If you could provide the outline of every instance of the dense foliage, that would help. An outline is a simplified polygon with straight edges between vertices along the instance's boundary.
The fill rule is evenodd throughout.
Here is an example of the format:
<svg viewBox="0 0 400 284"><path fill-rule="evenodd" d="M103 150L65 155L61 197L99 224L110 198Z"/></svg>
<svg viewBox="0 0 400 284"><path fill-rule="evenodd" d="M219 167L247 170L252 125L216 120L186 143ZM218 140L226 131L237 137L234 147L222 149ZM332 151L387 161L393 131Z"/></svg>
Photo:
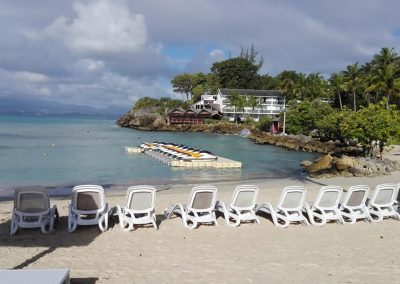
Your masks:
<svg viewBox="0 0 400 284"><path fill-rule="evenodd" d="M333 112L332 108L329 104L325 103L318 99L313 101L304 101L302 102L292 101L289 105L286 117L286 132L293 134L298 134L311 135L313 131L317 129L317 122L322 118Z"/></svg>
<svg viewBox="0 0 400 284"><path fill-rule="evenodd" d="M400 113L393 104L386 109L386 101L376 104L370 104L366 107L362 107L357 111L352 111L346 108L342 110L332 108L330 105L319 100L310 102L306 101L299 103L292 103L287 111L286 122L286 128L289 133L298 134L312 135L323 140L338 140L352 144L360 144L367 152L373 141L382 141L389 144L398 142L400 134Z"/></svg>
<svg viewBox="0 0 400 284"><path fill-rule="evenodd" d="M239 56L222 61L214 63L209 74L198 73L192 74L185 73L178 75L171 81L175 91L187 95L187 99L193 96L193 102L198 100L200 95L204 92L214 94L218 88L256 89L281 90L285 95L288 101L292 100L311 101L319 98L331 102L333 107L342 109L346 107L355 111L362 106L367 106L371 103L377 103L386 98L386 109L391 103L400 107L400 58L394 48L382 48L378 54L374 55L371 61L361 65L357 63L346 66L343 71L334 73L326 80L320 73L316 72L305 74L290 70L283 71L275 76L259 74L260 69L265 60L261 57L257 63L257 54L253 46L249 49L242 49ZM188 76L193 78L186 86L178 87L177 82L186 81L181 79L188 78Z"/></svg>
<svg viewBox="0 0 400 284"><path fill-rule="evenodd" d="M290 70L283 71L275 76L258 74L264 62L263 58L257 59L258 55L253 46L249 49L242 48L239 56L222 61L214 63L209 74L198 73L177 75L171 82L175 91L186 95L186 99L192 98L191 104L198 101L203 93L215 94L218 88L282 90L288 104L286 119L286 133L310 135L315 136L322 140L337 140L350 143L360 143L366 150L372 141L377 140L392 143L398 139L400 134L400 125L398 109L400 108L400 58L394 48L382 48L379 53L374 55L371 61L362 65L355 63L344 67L343 71L333 73L327 80L318 72L305 74ZM258 102L238 94L231 94L230 100L233 107L238 110L248 107L257 108ZM261 121L260 128L266 128L261 125L267 125L268 121Z"/></svg>
<svg viewBox="0 0 400 284"><path fill-rule="evenodd" d="M160 114L165 114L166 109L171 109L176 107L180 107L184 108L188 107L188 103L181 101L183 100L173 99L164 97L160 98L143 97L138 100L133 107L133 111L134 109L136 111L141 109L150 110Z"/></svg>

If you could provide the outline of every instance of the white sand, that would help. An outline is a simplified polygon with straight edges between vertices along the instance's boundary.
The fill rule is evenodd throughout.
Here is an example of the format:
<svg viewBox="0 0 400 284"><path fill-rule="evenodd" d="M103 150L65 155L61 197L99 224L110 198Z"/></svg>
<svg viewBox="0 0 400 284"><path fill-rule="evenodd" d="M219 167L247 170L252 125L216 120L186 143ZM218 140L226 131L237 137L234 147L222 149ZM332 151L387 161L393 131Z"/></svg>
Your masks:
<svg viewBox="0 0 400 284"><path fill-rule="evenodd" d="M244 224L237 228L230 227L225 224L223 218L219 218L219 227L201 226L195 230L189 230L183 227L181 219L175 218L161 223L159 230L141 227L132 232L122 232L117 224L112 220L110 230L102 234L97 227L78 227L77 231L71 234L67 233L67 206L69 201L65 199L51 199L59 208L62 219L54 234L42 235L40 230L20 230L15 237L8 234L12 202L0 202L0 269L7 269L18 267L33 269L70 268L72 279L100 283L302 283L377 283L396 282L400 277L400 222L393 220L386 220L379 224L362 222L352 225L329 224L321 228L292 225L286 229L277 229L270 220L260 216L261 224ZM316 180L312 179L292 179L265 181L251 181L261 187L259 202L276 202L283 186L297 184L304 184L308 187L307 201L313 201L320 186L326 184L338 184L347 187L354 184L368 184L372 188L377 184L387 182L400 182L399 172L390 176L371 178L340 178ZM186 202L192 185L175 187L157 193L156 209L159 221L165 207L171 203ZM228 201L236 183L215 183L219 190L218 198L224 201ZM124 203L124 193L115 193L106 197L109 204Z"/></svg>

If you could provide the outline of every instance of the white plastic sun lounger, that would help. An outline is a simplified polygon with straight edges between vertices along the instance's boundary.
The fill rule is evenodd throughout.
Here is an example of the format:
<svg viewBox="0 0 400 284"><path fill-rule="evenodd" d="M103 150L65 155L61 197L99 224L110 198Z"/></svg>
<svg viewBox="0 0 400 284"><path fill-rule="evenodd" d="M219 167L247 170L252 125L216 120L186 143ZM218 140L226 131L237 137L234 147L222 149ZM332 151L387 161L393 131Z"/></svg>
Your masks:
<svg viewBox="0 0 400 284"><path fill-rule="evenodd" d="M322 186L316 199L315 203L312 204L304 203L304 207L307 214L309 218L310 224L317 226L321 226L325 225L328 221L335 221L343 224L343 219L341 213L339 209L339 205L341 198L343 190L341 186L330 185L332 186Z"/></svg>
<svg viewBox="0 0 400 284"><path fill-rule="evenodd" d="M186 228L193 229L197 227L201 223L213 223L218 226L215 213L215 208L217 188L213 186L209 185L203 186L197 186L193 188L190 195L189 200L187 205L183 205L180 203L171 206L165 209L164 214L165 219L171 218L173 214L177 214L182 217L183 223Z"/></svg>
<svg viewBox="0 0 400 284"><path fill-rule="evenodd" d="M102 186L96 185L80 185L74 187L72 191L72 198L70 206L69 204L68 225L68 231L71 232L75 231L78 225L98 225L101 231L106 231L108 227L108 216L109 214L108 205L105 201L104 190Z"/></svg>
<svg viewBox="0 0 400 284"><path fill-rule="evenodd" d="M155 213L155 199L156 191L155 187L147 185L140 185L136 186L133 186L128 189L126 194L124 207L122 208L118 205L116 205L119 218L120 226L124 231L129 231L133 229L135 225L154 224L152 225L157 229Z"/></svg>
<svg viewBox="0 0 400 284"><path fill-rule="evenodd" d="M354 224L358 219L362 219L366 220L371 221L371 217L369 213L368 209L366 205L366 201L368 196L369 186L365 185L357 185L355 186L351 186L347 192L345 196L344 200L340 207L341 213L345 224L346 223Z"/></svg>
<svg viewBox="0 0 400 284"><path fill-rule="evenodd" d="M259 225L259 220L255 212L256 202L259 190L258 186L252 185L240 185L235 188L230 204L227 208L222 201L217 201L216 210L224 214L224 217L227 224L235 227L239 226L242 221L254 221ZM234 222L232 224L230 221L231 218Z"/></svg>
<svg viewBox="0 0 400 284"><path fill-rule="evenodd" d="M14 197L14 206L12 214L11 227L10 234L13 235L17 232L18 228L40 228L43 233L53 232L54 220L59 218L56 205L51 208L48 194L45 189L16 189Z"/></svg>
<svg viewBox="0 0 400 284"><path fill-rule="evenodd" d="M276 207L274 207L269 203L262 204L261 206L257 207L256 212L261 211L271 215L273 221L276 226L282 228L288 227L291 222L299 222L305 225L309 225L308 224L307 218L303 215L302 210L303 209L306 192L306 188L303 186L289 186L284 188L278 202Z"/></svg>
<svg viewBox="0 0 400 284"><path fill-rule="evenodd" d="M13 270L0 270L0 282L3 284L12 284L16 283L21 284L70 284L70 274L69 269L58 269L38 270L18 269Z"/></svg>
<svg viewBox="0 0 400 284"><path fill-rule="evenodd" d="M396 184L381 184L376 186L372 199L368 200L367 205L369 212L372 221L377 222L381 221L387 217L392 217L396 219L396 220L400 220L399 212L398 214L394 207L398 193L398 189Z"/></svg>

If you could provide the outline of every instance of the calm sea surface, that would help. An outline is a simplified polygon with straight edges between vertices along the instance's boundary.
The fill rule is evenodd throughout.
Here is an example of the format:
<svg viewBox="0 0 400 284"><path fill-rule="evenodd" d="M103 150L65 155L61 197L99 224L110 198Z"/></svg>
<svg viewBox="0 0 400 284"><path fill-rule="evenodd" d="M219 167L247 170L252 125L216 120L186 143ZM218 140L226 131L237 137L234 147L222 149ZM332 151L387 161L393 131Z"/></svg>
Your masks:
<svg viewBox="0 0 400 284"><path fill-rule="evenodd" d="M247 139L235 136L195 133L145 132L117 127L113 119L58 116L22 116L0 115L0 189L26 185L67 186L85 183L106 184L135 184L148 183L152 184L197 183L230 180L286 177L300 174L299 161L306 159L314 159L314 154L291 151L271 146L258 145ZM144 154L127 154L124 150L124 146L136 146L145 141L151 142L155 140L180 143L212 151L214 154L242 162L242 169L178 169L167 166Z"/></svg>

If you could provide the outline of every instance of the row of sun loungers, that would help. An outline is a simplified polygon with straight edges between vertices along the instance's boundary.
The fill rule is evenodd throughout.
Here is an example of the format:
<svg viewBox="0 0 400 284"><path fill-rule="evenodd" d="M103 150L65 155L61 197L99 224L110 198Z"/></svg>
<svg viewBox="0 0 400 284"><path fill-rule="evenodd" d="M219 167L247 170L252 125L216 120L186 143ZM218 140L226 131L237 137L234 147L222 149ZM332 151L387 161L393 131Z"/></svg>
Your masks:
<svg viewBox="0 0 400 284"><path fill-rule="evenodd" d="M305 199L307 190L304 186L289 186L284 188L276 205L268 203L257 205L259 189L256 185L241 185L236 187L229 203L217 201L217 187L209 185L197 186L192 189L187 204L175 204L165 209L163 217L167 220L176 215L180 216L185 227L193 229L204 223L218 225L216 213L223 215L226 223L231 226L238 226L243 222L254 222L259 224L258 211L268 214L276 226L282 228L288 227L292 223L298 222L305 225L311 224L317 226L322 226L331 221L354 224L358 220L363 219L368 221L379 222L386 218L392 217L399 221L400 216L395 208L400 184L381 184L376 187L371 199L368 199L369 189L368 185L361 185L351 186L347 191L342 202L343 188L339 186L322 186L314 203L306 203ZM135 225L141 225L150 224L157 228L155 212L155 205L156 191L155 187L147 185L133 186L127 189L124 206L117 205L112 210L105 201L104 190L100 185L80 185L73 188L71 202L68 208L68 232L74 232L78 225L98 225L101 231L106 231L108 227L108 219L112 213L117 212L121 229L125 231L133 230ZM17 189L15 193L14 206L12 217L10 234L15 234L19 228L40 228L44 234L52 231L54 224L59 218L56 206L50 207L49 197L46 190L30 189Z"/></svg>

